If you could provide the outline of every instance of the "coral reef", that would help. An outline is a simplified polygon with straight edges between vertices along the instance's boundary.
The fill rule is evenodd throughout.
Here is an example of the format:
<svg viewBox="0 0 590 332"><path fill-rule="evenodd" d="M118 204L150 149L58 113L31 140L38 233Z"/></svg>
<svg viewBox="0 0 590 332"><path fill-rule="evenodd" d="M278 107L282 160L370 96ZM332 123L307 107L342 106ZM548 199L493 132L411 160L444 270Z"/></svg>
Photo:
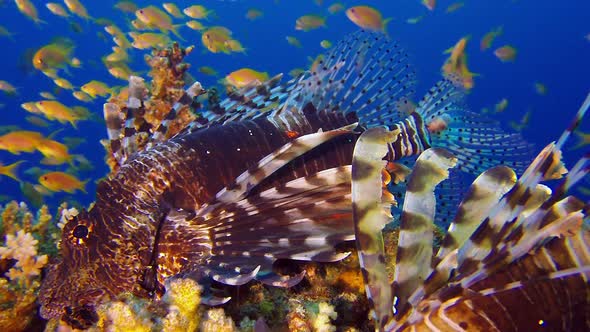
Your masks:
<svg viewBox="0 0 590 332"><path fill-rule="evenodd" d="M57 246L60 230L52 221L52 217L47 206L42 206L34 215L29 209L25 203L12 201L0 208L0 234L3 241L0 248L0 331L15 331L24 330L40 322L37 316L37 307L36 300L41 278L41 270L47 263L49 258L57 253ZM65 206L58 211L59 216Z"/></svg>

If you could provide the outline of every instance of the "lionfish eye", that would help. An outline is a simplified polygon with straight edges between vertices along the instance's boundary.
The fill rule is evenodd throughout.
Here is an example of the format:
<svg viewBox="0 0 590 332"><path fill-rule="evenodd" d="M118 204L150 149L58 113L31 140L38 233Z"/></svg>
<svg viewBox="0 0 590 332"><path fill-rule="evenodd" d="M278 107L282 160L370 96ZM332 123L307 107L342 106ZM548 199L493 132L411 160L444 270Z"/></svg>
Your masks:
<svg viewBox="0 0 590 332"><path fill-rule="evenodd" d="M88 228L84 225L77 225L73 230L72 234L73 234L74 237L79 238L85 238L88 234Z"/></svg>

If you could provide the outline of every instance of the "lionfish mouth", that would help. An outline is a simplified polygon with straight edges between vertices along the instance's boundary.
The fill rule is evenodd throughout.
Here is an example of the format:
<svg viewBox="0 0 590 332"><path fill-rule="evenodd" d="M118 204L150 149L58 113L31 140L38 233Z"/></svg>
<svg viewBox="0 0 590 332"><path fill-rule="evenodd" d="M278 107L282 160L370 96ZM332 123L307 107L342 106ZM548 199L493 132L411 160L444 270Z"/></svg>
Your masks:
<svg viewBox="0 0 590 332"><path fill-rule="evenodd" d="M84 305L86 306L76 307L77 308L67 307L65 309L65 313L62 317L62 320L69 324L71 326L78 329L87 329L97 323L99 318L94 306L88 305Z"/></svg>

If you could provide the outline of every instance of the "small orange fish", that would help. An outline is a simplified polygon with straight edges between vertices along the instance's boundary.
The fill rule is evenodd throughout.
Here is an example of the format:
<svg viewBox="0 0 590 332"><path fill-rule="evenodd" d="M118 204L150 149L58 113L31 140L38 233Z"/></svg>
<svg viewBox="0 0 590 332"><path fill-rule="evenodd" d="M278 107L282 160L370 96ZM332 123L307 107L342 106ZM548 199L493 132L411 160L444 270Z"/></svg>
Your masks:
<svg viewBox="0 0 590 332"><path fill-rule="evenodd" d="M503 62L514 61L516 57L517 51L515 48L509 45L506 45L496 49L494 52L495 56Z"/></svg>
<svg viewBox="0 0 590 332"><path fill-rule="evenodd" d="M452 13L456 11L464 6L464 2L457 2L448 6L446 10L446 13Z"/></svg>
<svg viewBox="0 0 590 332"><path fill-rule="evenodd" d="M41 140L45 139L40 133L31 131L13 131L4 135L0 136L0 150L6 150L14 154L19 154L22 152L34 152L37 148Z"/></svg>
<svg viewBox="0 0 590 332"><path fill-rule="evenodd" d="M85 193L86 193L85 186L88 181L81 181L74 176L67 173L61 172L51 172L41 175L38 179L39 183L49 190L56 192L62 191L73 194L77 189Z"/></svg>
<svg viewBox="0 0 590 332"><path fill-rule="evenodd" d="M326 22L325 24L326 19L325 18L318 15L306 15L299 17L296 21L295 30L301 30L306 32L315 29L326 26Z"/></svg>
<svg viewBox="0 0 590 332"><path fill-rule="evenodd" d="M456 81L461 84L464 88L469 89L473 88L474 84L473 77L477 75L469 70L467 66L467 57L465 53L465 48L469 37L463 37L455 45L444 53L450 53L450 56L443 65L442 70L445 76Z"/></svg>
<svg viewBox="0 0 590 332"><path fill-rule="evenodd" d="M59 142L49 139L42 139L37 146L37 150L43 154L47 160L51 161L53 165L57 165L62 164L66 162L72 164L72 156L69 154L67 146Z"/></svg>
<svg viewBox="0 0 590 332"><path fill-rule="evenodd" d="M506 107L507 109L508 104L508 100L505 98L502 99L502 100L495 105L495 109L496 113L500 113L504 111L505 111Z"/></svg>
<svg viewBox="0 0 590 332"><path fill-rule="evenodd" d="M435 7L436 3L436 0L422 0L422 4L428 9L431 11L433 11Z"/></svg>
<svg viewBox="0 0 590 332"><path fill-rule="evenodd" d="M350 8L346 10L346 16L354 23L358 26L364 29L375 31L385 32L387 23L392 19L390 18L384 20L381 13L373 7L367 6L356 6Z"/></svg>
<svg viewBox="0 0 590 332"><path fill-rule="evenodd" d="M255 70L248 68L242 68L231 73L227 75L225 79L226 83L238 89L242 88L251 84L263 83L269 79L268 73L264 72L259 72Z"/></svg>
<svg viewBox="0 0 590 332"><path fill-rule="evenodd" d="M480 43L480 50L483 51L489 49L495 38L501 35L503 31L503 26L499 26L485 34Z"/></svg>

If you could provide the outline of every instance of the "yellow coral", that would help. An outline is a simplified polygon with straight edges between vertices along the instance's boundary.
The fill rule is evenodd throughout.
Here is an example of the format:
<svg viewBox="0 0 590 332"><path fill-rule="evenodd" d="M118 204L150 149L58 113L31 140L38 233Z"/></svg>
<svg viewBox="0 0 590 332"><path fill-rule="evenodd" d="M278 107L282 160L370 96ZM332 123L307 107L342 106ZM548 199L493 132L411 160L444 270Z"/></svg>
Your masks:
<svg viewBox="0 0 590 332"><path fill-rule="evenodd" d="M165 300L170 303L169 311L162 323L164 331L196 331L199 325L199 318L198 311L200 300L201 286L192 279L187 278L185 279L177 279L171 280L168 284Z"/></svg>
<svg viewBox="0 0 590 332"><path fill-rule="evenodd" d="M205 332L232 332L237 330L233 321L230 317L226 317L223 308L217 309L211 309L207 311L203 320L200 327L200 331Z"/></svg>
<svg viewBox="0 0 590 332"><path fill-rule="evenodd" d="M132 307L126 303L119 301L112 302L100 307L98 311L99 319L99 329L111 332L123 331L136 332L146 332L152 330L153 324L150 320L148 315L134 311Z"/></svg>
<svg viewBox="0 0 590 332"><path fill-rule="evenodd" d="M331 332L336 331L336 327L331 324L331 320L337 319L337 314L334 310L333 306L325 302L321 302L319 305L319 312L315 318L314 323L313 321L314 330L318 332Z"/></svg>

